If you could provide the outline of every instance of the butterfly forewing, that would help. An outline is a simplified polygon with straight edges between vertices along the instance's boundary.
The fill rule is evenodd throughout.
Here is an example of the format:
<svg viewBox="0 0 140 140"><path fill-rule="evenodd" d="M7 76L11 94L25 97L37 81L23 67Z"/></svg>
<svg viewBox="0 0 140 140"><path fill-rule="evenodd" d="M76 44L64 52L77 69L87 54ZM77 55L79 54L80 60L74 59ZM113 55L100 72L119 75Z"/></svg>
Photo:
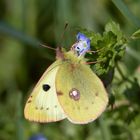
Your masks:
<svg viewBox="0 0 140 140"><path fill-rule="evenodd" d="M60 65L59 64L57 61L51 65L43 75L35 87L31 95L27 101L24 111L25 117L26 118L32 121L43 122L52 122L61 120L65 118L65 116L64 112L61 107L58 101L56 93L55 84L55 78Z"/></svg>
<svg viewBox="0 0 140 140"><path fill-rule="evenodd" d="M66 114L69 120L74 123L80 124L84 124L92 121L96 119L105 109L107 105L108 101L108 97L105 89L101 81L92 71L88 66L84 64L76 63L71 60L71 62L69 63L64 63L59 69L56 76L56 87L58 99Z"/></svg>

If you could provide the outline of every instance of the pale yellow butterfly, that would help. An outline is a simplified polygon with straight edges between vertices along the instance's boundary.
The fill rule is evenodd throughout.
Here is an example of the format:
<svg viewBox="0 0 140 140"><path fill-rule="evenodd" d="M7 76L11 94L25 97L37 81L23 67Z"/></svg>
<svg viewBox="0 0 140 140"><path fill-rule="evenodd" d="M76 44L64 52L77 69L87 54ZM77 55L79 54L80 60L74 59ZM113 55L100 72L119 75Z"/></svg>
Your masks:
<svg viewBox="0 0 140 140"><path fill-rule="evenodd" d="M58 49L57 54L57 60L48 68L39 81L35 87L31 95L27 101L24 111L25 117L26 118L32 121L43 122L52 122L61 120L65 118L69 119L72 123L81 124L85 124L90 122L96 119L105 109L108 103L108 96L106 91L101 80L97 77L86 63L86 61L83 56L75 54L76 49L66 52L61 51L61 49ZM80 45L81 49L78 53L83 49ZM85 47L85 41L84 43L84 49ZM81 41L80 44L81 46Z"/></svg>

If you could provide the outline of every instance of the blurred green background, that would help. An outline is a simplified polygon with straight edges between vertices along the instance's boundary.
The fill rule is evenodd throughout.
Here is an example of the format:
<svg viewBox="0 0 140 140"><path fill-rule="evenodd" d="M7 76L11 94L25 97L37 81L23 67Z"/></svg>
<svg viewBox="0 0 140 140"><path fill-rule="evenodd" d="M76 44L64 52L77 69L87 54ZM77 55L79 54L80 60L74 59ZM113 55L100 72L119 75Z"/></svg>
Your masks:
<svg viewBox="0 0 140 140"><path fill-rule="evenodd" d="M42 42L47 45L55 47L59 44L61 36L64 30L65 23L68 22L69 26L65 34L62 44L64 46L68 49L75 42L75 27L81 27L102 33L105 25L108 21L113 20L120 24L121 29L127 37L140 28L140 0L80 0L20 0L0 0L0 140L28 140L32 137L32 140L38 140L36 135L40 134L44 135L44 139L53 140L125 140L140 140L140 68L140 42L138 39L127 44L126 52L124 58L119 63L119 68L115 71L115 75L112 83L110 92L113 98L115 97L115 104L113 110L109 108L107 110L100 118L90 124L82 125L76 125L72 124L66 120L57 123L41 124L30 122L24 119L23 111L26 100L30 93L33 87L47 67L55 60L55 52L46 48L41 47L38 43ZM44 140L40 138L39 140Z"/></svg>

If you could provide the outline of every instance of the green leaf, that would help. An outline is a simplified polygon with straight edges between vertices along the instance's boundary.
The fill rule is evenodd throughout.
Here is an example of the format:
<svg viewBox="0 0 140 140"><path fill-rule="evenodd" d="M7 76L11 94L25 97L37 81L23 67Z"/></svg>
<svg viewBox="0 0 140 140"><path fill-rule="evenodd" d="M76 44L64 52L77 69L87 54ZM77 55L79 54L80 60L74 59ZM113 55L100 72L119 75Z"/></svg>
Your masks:
<svg viewBox="0 0 140 140"><path fill-rule="evenodd" d="M94 53L87 54L86 56L90 62L98 61L97 62L97 63L92 65L94 72L104 80L105 79L110 79L108 78L105 77L112 76L109 78L112 79L114 71L116 61L118 61L124 56L125 50L125 45L127 41L118 24L112 21L108 23L107 23L105 27L105 30L102 35L98 33L93 33L95 32L86 30L85 29L80 31L90 38L91 42L91 50L96 51L98 52ZM112 81L110 80L107 82L104 83L108 83Z"/></svg>
<svg viewBox="0 0 140 140"><path fill-rule="evenodd" d="M124 40L123 35L123 34L120 28L119 24L116 23L112 21L108 23L105 27L105 32L107 32L112 31L117 37L118 44L120 42L121 43L123 43L119 41L122 41L123 38Z"/></svg>

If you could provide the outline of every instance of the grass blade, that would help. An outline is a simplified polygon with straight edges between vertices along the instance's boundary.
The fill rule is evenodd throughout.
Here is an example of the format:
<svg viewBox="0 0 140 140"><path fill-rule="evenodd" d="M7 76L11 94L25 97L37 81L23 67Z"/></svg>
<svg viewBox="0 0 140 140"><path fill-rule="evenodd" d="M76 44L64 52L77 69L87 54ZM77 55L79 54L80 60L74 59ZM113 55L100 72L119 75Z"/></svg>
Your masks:
<svg viewBox="0 0 140 140"><path fill-rule="evenodd" d="M122 0L112 0L112 1L115 5L117 7L127 20L128 20L134 25L138 27L140 27L140 20L133 14Z"/></svg>

